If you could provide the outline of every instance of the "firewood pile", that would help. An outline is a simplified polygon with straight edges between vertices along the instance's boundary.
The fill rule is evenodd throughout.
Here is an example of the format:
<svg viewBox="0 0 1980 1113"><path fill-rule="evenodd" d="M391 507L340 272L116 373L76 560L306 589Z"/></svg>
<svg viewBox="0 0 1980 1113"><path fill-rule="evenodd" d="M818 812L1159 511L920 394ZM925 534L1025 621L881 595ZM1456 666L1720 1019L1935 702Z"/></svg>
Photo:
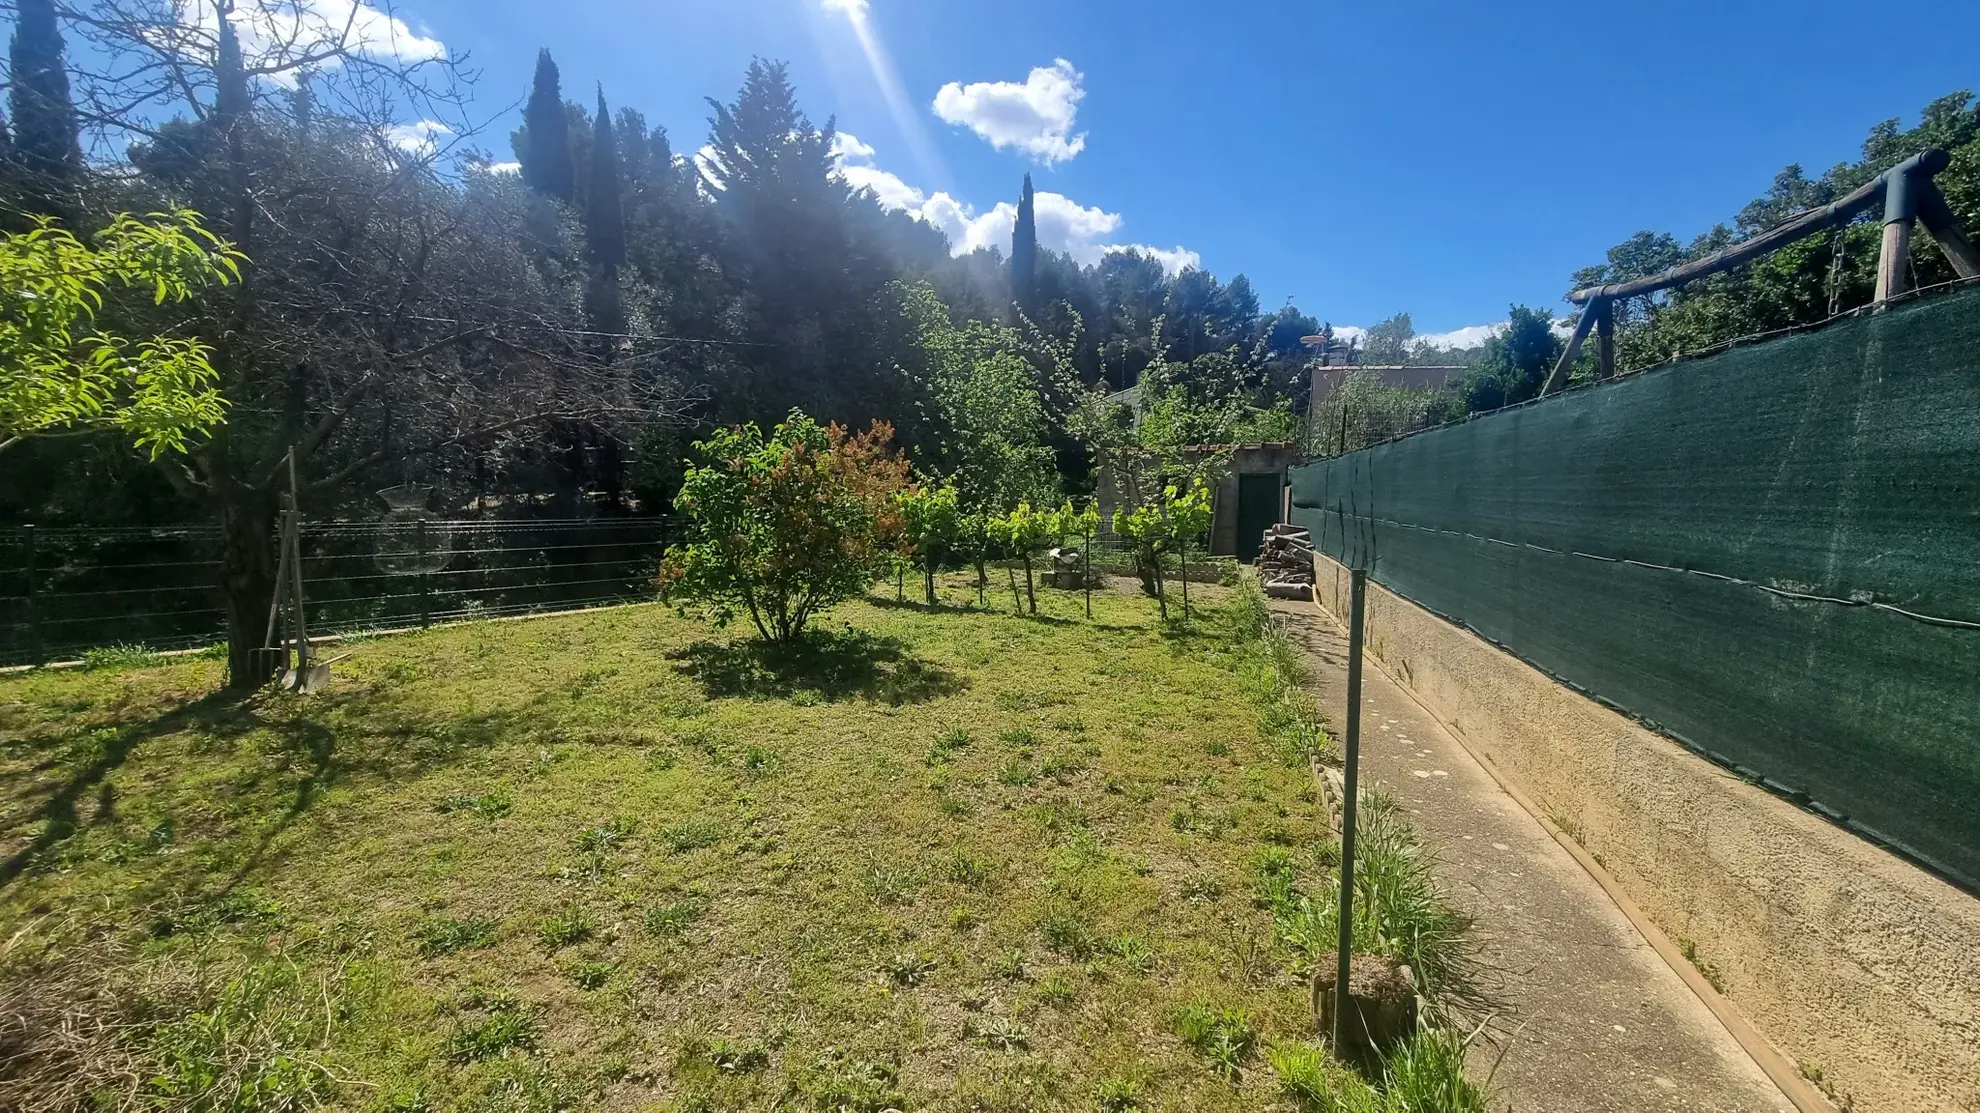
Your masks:
<svg viewBox="0 0 1980 1113"><path fill-rule="evenodd" d="M1261 581L1268 596L1301 600L1310 599L1315 580L1314 553L1310 532L1305 529L1285 524L1276 524L1266 530L1257 564Z"/></svg>

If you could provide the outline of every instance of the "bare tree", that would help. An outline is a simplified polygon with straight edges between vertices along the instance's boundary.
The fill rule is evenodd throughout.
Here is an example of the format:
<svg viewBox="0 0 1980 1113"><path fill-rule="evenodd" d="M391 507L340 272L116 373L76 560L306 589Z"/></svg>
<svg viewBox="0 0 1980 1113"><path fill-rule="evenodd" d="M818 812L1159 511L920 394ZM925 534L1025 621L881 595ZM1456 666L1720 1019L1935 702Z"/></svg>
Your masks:
<svg viewBox="0 0 1980 1113"><path fill-rule="evenodd" d="M106 167L97 202L119 206L160 195L198 207L249 258L240 283L203 303L190 327L212 346L231 413L213 439L161 463L175 486L216 513L224 536L222 588L230 640L229 675L236 684L259 684L267 670L249 651L261 641L276 579L272 529L293 451L305 499L329 497L377 466L463 447L526 437L550 422L582 421L608 429L675 418L681 395L658 366L617 339L584 333L579 284L543 265L526 192L511 179L466 166L454 177L438 169L443 148L474 133L457 111L466 103L462 60L413 33L387 9L296 0L203 6L154 0L95 0L67 13L100 60L77 75L80 109L102 148L121 139L130 142L128 162Z"/></svg>

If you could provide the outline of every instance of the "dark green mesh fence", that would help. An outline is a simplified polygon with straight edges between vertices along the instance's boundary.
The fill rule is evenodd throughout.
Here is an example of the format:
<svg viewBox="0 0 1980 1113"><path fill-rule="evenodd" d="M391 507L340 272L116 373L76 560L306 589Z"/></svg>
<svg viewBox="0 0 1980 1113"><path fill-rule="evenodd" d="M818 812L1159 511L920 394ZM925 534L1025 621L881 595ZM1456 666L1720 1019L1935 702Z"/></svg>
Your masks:
<svg viewBox="0 0 1980 1113"><path fill-rule="evenodd" d="M1294 470L1292 515L1337 560L1369 562L1375 579L1722 762L1901 851L1969 889L1980 890L1980 289L1969 288L1801 334L1625 378Z"/></svg>

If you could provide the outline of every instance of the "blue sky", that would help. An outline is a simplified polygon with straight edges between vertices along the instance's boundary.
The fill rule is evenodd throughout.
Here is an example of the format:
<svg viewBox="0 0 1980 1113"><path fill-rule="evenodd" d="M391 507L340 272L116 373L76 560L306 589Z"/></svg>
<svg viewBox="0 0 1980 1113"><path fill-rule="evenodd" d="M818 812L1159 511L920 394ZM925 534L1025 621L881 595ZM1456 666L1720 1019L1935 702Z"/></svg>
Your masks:
<svg viewBox="0 0 1980 1113"><path fill-rule="evenodd" d="M856 136L847 174L962 238L1008 241L1007 212L1026 170L1054 201L1041 206L1041 235L1090 258L1109 244L1142 244L1196 259L1223 278L1245 272L1268 308L1287 298L1337 324L1363 325L1407 309L1423 333L1495 322L1515 300L1559 309L1570 273L1641 227L1690 236L1733 214L1791 160L1817 171L1854 154L1867 128L1957 88L1980 86L1980 2L1925 0L1870 6L1810 0L1677 0L1615 5L1523 0L1320 2L1136 0L590 0L400 0L396 12L413 27L473 56L480 112L491 116L523 97L538 46L554 51L570 95L588 100L597 81L613 104L639 107L687 152L705 141L706 96L731 97L752 54L787 60L807 112ZM480 142L505 159L509 111ZM1872 43L1883 20L1896 31L1887 57Z"/></svg>

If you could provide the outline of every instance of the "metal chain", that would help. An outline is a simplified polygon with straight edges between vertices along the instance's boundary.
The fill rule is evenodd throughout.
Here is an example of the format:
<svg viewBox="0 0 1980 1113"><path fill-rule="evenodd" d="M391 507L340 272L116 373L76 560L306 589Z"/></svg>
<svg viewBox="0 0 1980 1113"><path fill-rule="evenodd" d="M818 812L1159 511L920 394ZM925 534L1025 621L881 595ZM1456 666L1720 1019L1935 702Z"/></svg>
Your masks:
<svg viewBox="0 0 1980 1113"><path fill-rule="evenodd" d="M1829 279L1829 295L1828 316L1832 318L1839 314L1842 295L1842 277L1845 256L1846 234L1850 223L1846 221L1837 227L1834 233L1832 251L1832 262Z"/></svg>

